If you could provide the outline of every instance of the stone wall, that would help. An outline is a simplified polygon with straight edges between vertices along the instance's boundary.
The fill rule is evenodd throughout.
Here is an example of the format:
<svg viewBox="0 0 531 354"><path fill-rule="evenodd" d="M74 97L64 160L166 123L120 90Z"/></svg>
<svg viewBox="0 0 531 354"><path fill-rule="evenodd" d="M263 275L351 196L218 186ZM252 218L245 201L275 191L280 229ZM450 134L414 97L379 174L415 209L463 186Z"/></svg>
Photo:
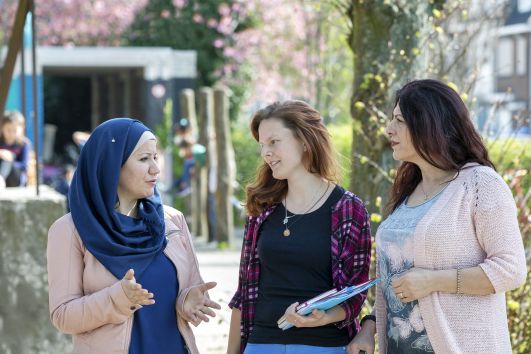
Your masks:
<svg viewBox="0 0 531 354"><path fill-rule="evenodd" d="M70 336L58 333L49 320L46 262L47 231L53 222L65 213L65 200L63 196L50 189L43 186L39 198L35 194L35 188L10 188L0 191L0 353L11 354L52 353L67 353L72 351Z"/></svg>

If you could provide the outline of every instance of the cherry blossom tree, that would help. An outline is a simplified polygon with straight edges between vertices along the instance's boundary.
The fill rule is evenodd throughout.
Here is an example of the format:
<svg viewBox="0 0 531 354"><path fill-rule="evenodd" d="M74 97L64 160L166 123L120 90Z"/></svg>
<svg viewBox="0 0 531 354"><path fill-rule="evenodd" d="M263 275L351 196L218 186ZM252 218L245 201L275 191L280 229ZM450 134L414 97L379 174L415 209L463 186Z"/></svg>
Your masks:
<svg viewBox="0 0 531 354"><path fill-rule="evenodd" d="M88 45L96 45L117 46L122 44L122 33L130 25L138 11L144 8L148 0L115 0L111 1L95 0L90 1L82 0L48 0L36 2L36 14L38 41L40 45L73 45L77 46Z"/></svg>
<svg viewBox="0 0 531 354"><path fill-rule="evenodd" d="M143 9L149 0L115 0L111 1L95 0L90 1L76 0L48 0L46 1L36 1L36 12L37 40L40 45L79 46L96 45L117 46L122 44L123 32L132 22L137 12ZM19 1L3 0L0 4L0 33L4 33L3 42L7 40L17 7Z"/></svg>
<svg viewBox="0 0 531 354"><path fill-rule="evenodd" d="M348 115L348 105L352 75L349 64L352 59L352 53L346 48L346 38L348 31L346 19L329 2L294 0L253 0L248 2L248 11L253 14L256 26L236 35L234 48L229 51L236 56L247 59L239 66L240 77L251 82L247 95L247 110L253 111L260 106L279 99L294 98L304 99L320 110L326 120L335 119L342 115L345 120ZM225 80L239 79L229 76L224 76Z"/></svg>
<svg viewBox="0 0 531 354"><path fill-rule="evenodd" d="M137 15L131 26L126 32L126 43L131 45L148 46L154 45L167 46L178 49L192 49L198 51L198 65L200 77L200 85L210 86L219 80L224 73L224 64L237 56L231 49L235 34L245 29L246 25L246 7L241 3L232 1L214 0L207 1L187 0L151 0L143 11ZM227 66L225 70L229 72L231 67Z"/></svg>

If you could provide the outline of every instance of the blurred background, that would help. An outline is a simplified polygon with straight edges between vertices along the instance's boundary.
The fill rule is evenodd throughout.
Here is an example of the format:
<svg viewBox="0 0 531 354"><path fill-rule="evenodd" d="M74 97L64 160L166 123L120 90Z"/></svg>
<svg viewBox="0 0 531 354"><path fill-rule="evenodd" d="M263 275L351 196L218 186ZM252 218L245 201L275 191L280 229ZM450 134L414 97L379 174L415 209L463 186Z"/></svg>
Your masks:
<svg viewBox="0 0 531 354"><path fill-rule="evenodd" d="M510 187L518 207L520 226L530 265L531 233L531 176L531 0L112 0L0 0L0 110L19 111L25 116L24 135L33 148L28 162L27 179L17 187L0 187L0 278L5 286L0 295L9 300L0 306L0 353L66 352L68 339L55 333L48 322L44 250L47 229L53 220L67 211L66 195L79 152L93 127L112 117L131 117L141 120L158 134L164 173L159 186L166 204L171 204L184 212L196 241L200 263L209 279L221 281L213 296L226 305L235 289L244 218L242 206L245 185L251 180L260 161L258 146L248 130L252 112L278 99L304 99L319 110L331 134L342 166L342 185L359 195L367 204L375 231L384 214L387 192L397 169L383 131L392 110L394 91L409 80L421 78L438 78L456 89L470 109L472 119L485 140L495 165ZM531 353L531 278L522 287L506 295L514 353ZM217 322L196 329L202 353L223 353L228 330L228 312L225 305Z"/></svg>

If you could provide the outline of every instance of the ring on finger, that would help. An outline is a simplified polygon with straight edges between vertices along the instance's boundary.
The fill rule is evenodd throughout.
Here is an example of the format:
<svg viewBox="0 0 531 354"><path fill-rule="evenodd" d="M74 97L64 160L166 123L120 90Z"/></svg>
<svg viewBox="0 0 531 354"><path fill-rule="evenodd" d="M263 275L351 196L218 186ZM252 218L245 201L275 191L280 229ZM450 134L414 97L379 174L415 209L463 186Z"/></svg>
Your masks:
<svg viewBox="0 0 531 354"><path fill-rule="evenodd" d="M403 292L401 292L399 293L400 299L402 299L404 298Z"/></svg>

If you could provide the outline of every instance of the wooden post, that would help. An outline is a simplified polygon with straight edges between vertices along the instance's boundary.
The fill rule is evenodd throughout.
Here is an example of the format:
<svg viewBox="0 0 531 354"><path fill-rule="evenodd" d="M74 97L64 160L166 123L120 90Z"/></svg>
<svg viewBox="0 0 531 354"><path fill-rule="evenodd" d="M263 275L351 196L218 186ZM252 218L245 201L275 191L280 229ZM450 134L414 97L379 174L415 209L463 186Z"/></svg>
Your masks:
<svg viewBox="0 0 531 354"><path fill-rule="evenodd" d="M215 128L216 132L218 171L216 200L217 224L217 238L220 243L225 242L232 245L234 236L233 211L231 200L233 193L233 183L235 179L235 168L234 153L230 135L229 104L226 89L222 88L215 88L214 93Z"/></svg>
<svg viewBox="0 0 531 354"><path fill-rule="evenodd" d="M180 96L180 105L181 117L187 118L190 124L191 132L194 139L197 139L198 133L198 127L196 115L195 102L195 95L194 90L190 89L182 89Z"/></svg>
<svg viewBox="0 0 531 354"><path fill-rule="evenodd" d="M200 230L199 222L197 219L198 211L198 198L196 195L197 186L194 178L191 179L191 193L185 197L185 210L182 211L184 214L190 228L192 235L199 236ZM194 123L197 127L196 119L195 100L195 95L193 89L183 89L180 94L180 103L181 117L187 118L190 124L192 130L191 135L186 138L193 137L197 134L197 130L193 131Z"/></svg>
<svg viewBox="0 0 531 354"><path fill-rule="evenodd" d="M197 165L196 174L199 198L198 209L199 214L198 218L201 234L206 238L207 243L214 240L212 236L213 232L208 225L213 221L208 219L208 209L209 175L212 170L212 161L216 154L215 145L212 146L210 137L213 133L213 119L214 114L213 109L213 93L211 88L205 87L200 89L198 122L199 130L198 143L205 147L205 164L202 166Z"/></svg>

